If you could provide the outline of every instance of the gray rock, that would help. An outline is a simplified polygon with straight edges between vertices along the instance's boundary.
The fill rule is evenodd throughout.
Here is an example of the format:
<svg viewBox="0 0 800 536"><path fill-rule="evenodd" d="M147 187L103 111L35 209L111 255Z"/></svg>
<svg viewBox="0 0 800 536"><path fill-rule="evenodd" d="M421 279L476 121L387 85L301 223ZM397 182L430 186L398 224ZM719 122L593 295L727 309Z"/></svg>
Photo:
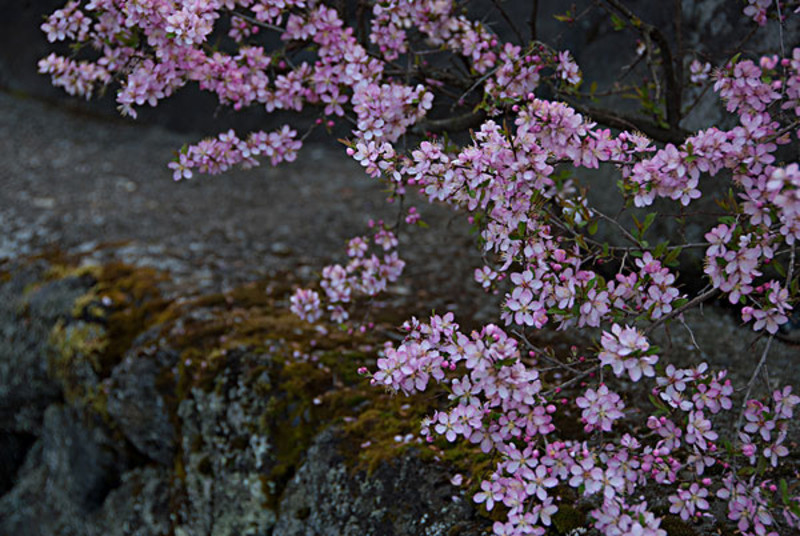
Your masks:
<svg viewBox="0 0 800 536"><path fill-rule="evenodd" d="M45 413L42 435L30 451L19 473L16 486L0 499L0 534L37 536L62 535L82 535L86 533L86 518L99 509L109 491L118 484L119 470L114 454L105 447L110 443L99 428L87 426L75 411L65 406L51 405Z"/></svg>
<svg viewBox="0 0 800 536"><path fill-rule="evenodd" d="M320 434L307 453L305 462L287 486L280 504L280 517L273 534L277 536L393 536L410 535L443 536L450 534L470 535L483 533L487 522L478 522L469 501L449 481L449 475L443 468L421 461L411 450L389 463L383 463L370 476L363 473L351 474L341 453L341 437L336 429L332 428Z"/></svg>
<svg viewBox="0 0 800 536"><path fill-rule="evenodd" d="M171 466L174 460L175 434L164 400L156 388L156 384L159 368L154 360L131 352L112 372L110 392L107 405L108 414L112 417L121 431L141 453L165 466Z"/></svg>
<svg viewBox="0 0 800 536"><path fill-rule="evenodd" d="M245 378L250 371L269 362L269 356L237 351L226 356L226 367L216 377L213 387L207 391L195 387L180 405L178 412L182 432L181 456L185 469L185 477L176 485L179 495L184 498L177 512L176 535L212 534L216 536L267 535L271 533L277 515L268 505L270 489L268 477L276 462L273 456L270 438L260 423L271 397L264 395L261 389L270 385L266 372L253 383L246 382Z"/></svg>
<svg viewBox="0 0 800 536"><path fill-rule="evenodd" d="M48 376L48 342L51 331L56 321L70 316L75 299L87 291L92 282L82 278L67 278L42 284L45 268L44 263L34 263L23 268L16 268L11 279L0 286L0 430L38 435L45 408L60 397L58 384Z"/></svg>
<svg viewBox="0 0 800 536"><path fill-rule="evenodd" d="M122 475L120 485L109 493L95 523L90 527L94 530L88 534L100 536L155 536L169 533L171 524L170 518L171 478L171 470L161 467L146 467L134 469Z"/></svg>

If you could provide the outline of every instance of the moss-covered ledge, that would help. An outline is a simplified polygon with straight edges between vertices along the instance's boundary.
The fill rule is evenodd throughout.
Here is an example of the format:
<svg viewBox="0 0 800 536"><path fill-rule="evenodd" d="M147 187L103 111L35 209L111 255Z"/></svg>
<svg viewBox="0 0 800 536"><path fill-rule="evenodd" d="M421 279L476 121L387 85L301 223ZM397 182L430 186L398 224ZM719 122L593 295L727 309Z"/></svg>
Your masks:
<svg viewBox="0 0 800 536"><path fill-rule="evenodd" d="M395 397L374 388L355 372L361 366L374 368L379 337L304 323L288 312L288 297L298 283L289 272L222 293L166 300L162 291L171 274L114 261L99 265L86 264L85 259L51 255L4 268L0 291L8 298L1 322L12 337L36 339L35 358L14 364L17 373L37 376L44 388L35 424L25 429L32 445L0 500L0 533L41 535L69 531L85 534L443 534L479 534L486 523L449 479L456 471L479 477L487 460L466 449L451 449L445 444L423 445L416 441L419 419L439 403L436 394L413 398ZM76 457L102 456L107 473L88 475L70 468ZM408 311L382 312L384 329L392 329ZM2 426L12 430L19 401L9 399L3 409L10 416ZM67 436L80 438L79 445L59 457L55 451ZM47 459L61 462L49 484L41 468ZM18 354L0 353L0 363L6 367ZM40 304L57 298L57 312ZM68 490L90 488L94 491L78 496ZM7 388L13 373L2 376Z"/></svg>

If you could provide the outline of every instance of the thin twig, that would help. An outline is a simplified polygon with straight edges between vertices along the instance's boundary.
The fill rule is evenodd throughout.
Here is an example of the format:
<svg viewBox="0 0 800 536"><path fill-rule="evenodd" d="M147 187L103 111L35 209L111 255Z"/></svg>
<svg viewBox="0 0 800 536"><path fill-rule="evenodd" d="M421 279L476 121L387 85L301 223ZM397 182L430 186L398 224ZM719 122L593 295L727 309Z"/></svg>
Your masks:
<svg viewBox="0 0 800 536"><path fill-rule="evenodd" d="M231 11L232 16L240 18L257 26L272 30L277 32L284 33L286 32L286 29L259 20L255 18L245 14L238 11Z"/></svg>
<svg viewBox="0 0 800 536"><path fill-rule="evenodd" d="M637 16L626 6L617 0L604 0L626 17L634 28L640 33L645 40L648 55L654 50L653 41L659 47L666 84L666 116L667 122L671 129L678 129L681 118L680 114L681 90L680 83L677 79L674 62L669 43L660 30L656 27L645 22ZM660 87L659 78L654 74L654 81L657 85L656 90L656 103L660 97ZM648 60L651 66L653 70L652 62Z"/></svg>
<svg viewBox="0 0 800 536"><path fill-rule="evenodd" d="M477 80L456 100L455 106L460 102L480 85L483 83L496 73L499 67L495 67Z"/></svg>
<svg viewBox="0 0 800 536"><path fill-rule="evenodd" d="M558 390L561 390L574 384L590 375L602 367L598 364L565 382L554 388L542 394L545 398L553 394Z"/></svg>
<svg viewBox="0 0 800 536"><path fill-rule="evenodd" d="M602 219L610 223L618 228L627 239L631 241L639 247L644 249L640 241L633 236L627 229L614 219L597 210L592 211Z"/></svg>
<svg viewBox="0 0 800 536"><path fill-rule="evenodd" d="M560 96L577 111L604 125L622 130L639 131L656 141L669 142L678 145L682 144L692 133L676 125L671 125L667 128L649 120L620 113L614 113L607 110L582 105L573 99L569 99L565 94Z"/></svg>
<svg viewBox="0 0 800 536"><path fill-rule="evenodd" d="M522 34L512 19L501 5L501 0L492 0L494 5L498 10L503 18L507 23L514 33L518 40L519 44L524 44L525 40Z"/></svg>
<svg viewBox="0 0 800 536"><path fill-rule="evenodd" d="M783 18L781 10L781 2L777 0L776 5L778 16L779 40L781 52L781 57L786 57L785 47L784 46L783 23Z"/></svg>
<svg viewBox="0 0 800 536"><path fill-rule="evenodd" d="M696 340L693 332L689 325L686 323L682 316L679 316L679 320L685 329L686 329L690 336L691 341L694 346L698 351L702 352L702 350Z"/></svg>
<svg viewBox="0 0 800 536"><path fill-rule="evenodd" d="M528 348L536 352L537 356L541 357L560 368L565 369L577 374L582 374L580 370L570 366L549 356L545 350L532 344L523 333L517 330L512 330L512 333L522 340Z"/></svg>
<svg viewBox="0 0 800 536"><path fill-rule="evenodd" d="M670 313L661 317L651 325L644 329L643 333L646 334L650 333L660 325L669 320L679 315L685 311L713 297L720 292L718 288L713 288L700 294L682 306L674 310Z"/></svg>
<svg viewBox="0 0 800 536"><path fill-rule="evenodd" d="M742 404L740 414L737 420L736 429L738 431L741 425L742 420L744 416L744 412L755 382L760 372L766 361L774 336L770 335L767 341L767 344L762 354L758 364L751 377L747 385L747 389Z"/></svg>

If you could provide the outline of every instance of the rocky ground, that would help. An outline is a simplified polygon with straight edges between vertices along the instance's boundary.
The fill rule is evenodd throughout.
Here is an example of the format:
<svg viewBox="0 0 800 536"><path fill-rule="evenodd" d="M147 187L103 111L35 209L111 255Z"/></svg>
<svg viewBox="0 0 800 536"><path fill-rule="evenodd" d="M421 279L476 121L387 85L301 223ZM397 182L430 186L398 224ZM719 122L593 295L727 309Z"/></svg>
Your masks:
<svg viewBox="0 0 800 536"><path fill-rule="evenodd" d="M421 450L405 437L425 411L422 402L375 395L353 372L360 365L374 365L375 338L314 331L285 312L291 286L310 281L325 262L342 258L344 240L365 231L369 218L397 218L381 190L335 144L307 146L296 163L174 183L166 166L174 150L197 137L64 110L35 100L0 94L0 310L0 534L172 534L192 536L196 534L478 534L487 521L477 517L463 491L448 483L454 467L439 463L450 454ZM480 261L465 223L444 209L417 204L434 229L402 235L402 254L409 262L407 275L385 298L390 306L377 315L389 327L408 315L453 309L467 324L493 319L497 302L469 283L469 274ZM687 318L691 332L679 324L657 335L666 360L687 364L704 360L731 370L736 385L747 383L762 348L727 312L709 307ZM771 350L769 365L773 381L800 386L797 346L776 341ZM543 334L543 341L566 346L582 334Z"/></svg>

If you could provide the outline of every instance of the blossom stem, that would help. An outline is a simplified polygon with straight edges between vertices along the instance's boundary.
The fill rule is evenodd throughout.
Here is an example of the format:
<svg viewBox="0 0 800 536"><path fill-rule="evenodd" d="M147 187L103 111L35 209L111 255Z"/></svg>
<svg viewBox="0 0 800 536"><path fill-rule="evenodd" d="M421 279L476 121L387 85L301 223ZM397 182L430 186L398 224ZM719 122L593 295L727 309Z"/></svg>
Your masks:
<svg viewBox="0 0 800 536"><path fill-rule="evenodd" d="M762 354L758 364L748 382L745 394L742 402L741 409L736 425L736 430L738 430L741 426L742 421L744 417L744 412L746 408L748 399L749 399L755 382L760 372L764 366L773 340L774 340L774 336L770 334L765 348Z"/></svg>
<svg viewBox="0 0 800 536"><path fill-rule="evenodd" d="M718 288L713 288L700 294L682 306L663 316L651 325L644 329L643 333L647 334L663 323L679 315L685 311L711 298L720 292Z"/></svg>

